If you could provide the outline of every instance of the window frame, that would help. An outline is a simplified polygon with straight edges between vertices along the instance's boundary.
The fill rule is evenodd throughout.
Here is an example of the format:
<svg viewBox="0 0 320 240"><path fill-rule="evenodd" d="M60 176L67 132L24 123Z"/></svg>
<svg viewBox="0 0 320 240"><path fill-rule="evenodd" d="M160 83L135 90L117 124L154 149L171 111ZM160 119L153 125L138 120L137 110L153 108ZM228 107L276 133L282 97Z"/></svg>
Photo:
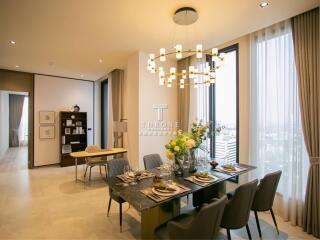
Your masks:
<svg viewBox="0 0 320 240"><path fill-rule="evenodd" d="M226 53L234 51L236 52L236 132L237 130L236 139L236 163L239 163L239 130L239 44L237 43L224 48L223 48L218 51L218 53ZM215 109L216 111L215 104L215 84L211 84L209 90L209 113L210 131L213 132L215 128L216 122L216 117L215 119L216 114ZM211 158L215 158L215 135L212 135L214 136L210 138L210 156ZM211 56L207 54L206 58L212 67L213 64L211 60Z"/></svg>

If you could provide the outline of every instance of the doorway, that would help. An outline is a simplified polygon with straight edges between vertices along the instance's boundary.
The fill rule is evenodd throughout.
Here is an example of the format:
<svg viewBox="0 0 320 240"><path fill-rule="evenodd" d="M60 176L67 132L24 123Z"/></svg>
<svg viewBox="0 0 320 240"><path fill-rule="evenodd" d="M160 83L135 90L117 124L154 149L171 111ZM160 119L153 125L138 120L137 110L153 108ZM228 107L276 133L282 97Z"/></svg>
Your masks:
<svg viewBox="0 0 320 240"><path fill-rule="evenodd" d="M28 168L28 156L29 134L29 97L28 93L22 92L0 91L0 127L1 131L0 144L0 150L1 168L6 170L11 169L19 170Z"/></svg>

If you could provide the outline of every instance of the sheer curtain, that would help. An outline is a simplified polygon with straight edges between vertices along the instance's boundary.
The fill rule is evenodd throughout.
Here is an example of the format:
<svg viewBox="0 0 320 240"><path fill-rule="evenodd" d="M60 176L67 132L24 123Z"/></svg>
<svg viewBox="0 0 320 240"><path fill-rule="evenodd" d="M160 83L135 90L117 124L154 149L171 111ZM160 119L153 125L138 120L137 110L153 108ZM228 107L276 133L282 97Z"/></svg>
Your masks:
<svg viewBox="0 0 320 240"><path fill-rule="evenodd" d="M29 100L28 96L25 96L23 105L22 114L21 120L19 128L19 145L22 146L27 146L28 144L28 100Z"/></svg>
<svg viewBox="0 0 320 240"><path fill-rule="evenodd" d="M294 225L302 226L303 206L308 168L308 159L305 147L301 123L296 70L294 62L292 34L290 21L285 21L251 34L251 149L251 164L258 166L258 177L260 178L266 173L280 169L283 173L279 184L278 191L281 195L282 203L283 216L285 220L289 221Z"/></svg>

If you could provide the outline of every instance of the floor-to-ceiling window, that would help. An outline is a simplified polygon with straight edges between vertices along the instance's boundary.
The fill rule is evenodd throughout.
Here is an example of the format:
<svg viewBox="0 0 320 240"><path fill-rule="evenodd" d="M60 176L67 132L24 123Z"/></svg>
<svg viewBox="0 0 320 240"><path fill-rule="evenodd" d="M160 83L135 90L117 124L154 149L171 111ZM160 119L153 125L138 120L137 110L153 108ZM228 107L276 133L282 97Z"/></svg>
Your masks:
<svg viewBox="0 0 320 240"><path fill-rule="evenodd" d="M108 142L107 143L108 135L108 80L105 80L101 82L101 147L103 148L107 148Z"/></svg>
<svg viewBox="0 0 320 240"><path fill-rule="evenodd" d="M239 143L238 124L239 120L238 111L238 44L236 44L220 50L220 52L226 53L223 65L216 72L216 80L214 85L211 85L209 92L209 110L210 114L209 119L213 127L223 129L219 133L215 130L216 134L211 138L210 145L210 149L211 157L215 158L220 161L234 163L239 161L238 157L239 155Z"/></svg>

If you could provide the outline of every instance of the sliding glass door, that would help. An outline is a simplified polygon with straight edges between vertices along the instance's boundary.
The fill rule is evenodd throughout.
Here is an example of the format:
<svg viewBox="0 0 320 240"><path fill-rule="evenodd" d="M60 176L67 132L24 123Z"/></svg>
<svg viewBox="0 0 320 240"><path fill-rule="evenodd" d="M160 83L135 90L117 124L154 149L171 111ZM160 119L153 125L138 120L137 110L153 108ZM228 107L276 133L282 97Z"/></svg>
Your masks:
<svg viewBox="0 0 320 240"><path fill-rule="evenodd" d="M223 129L218 133L216 130L216 134L211 138L210 145L210 149L211 157L220 161L231 162L229 163L239 162L239 134L238 87L238 43L229 47L219 50L225 53L225 60L223 66L217 70L215 84L210 86L209 103L210 120L212 129Z"/></svg>

